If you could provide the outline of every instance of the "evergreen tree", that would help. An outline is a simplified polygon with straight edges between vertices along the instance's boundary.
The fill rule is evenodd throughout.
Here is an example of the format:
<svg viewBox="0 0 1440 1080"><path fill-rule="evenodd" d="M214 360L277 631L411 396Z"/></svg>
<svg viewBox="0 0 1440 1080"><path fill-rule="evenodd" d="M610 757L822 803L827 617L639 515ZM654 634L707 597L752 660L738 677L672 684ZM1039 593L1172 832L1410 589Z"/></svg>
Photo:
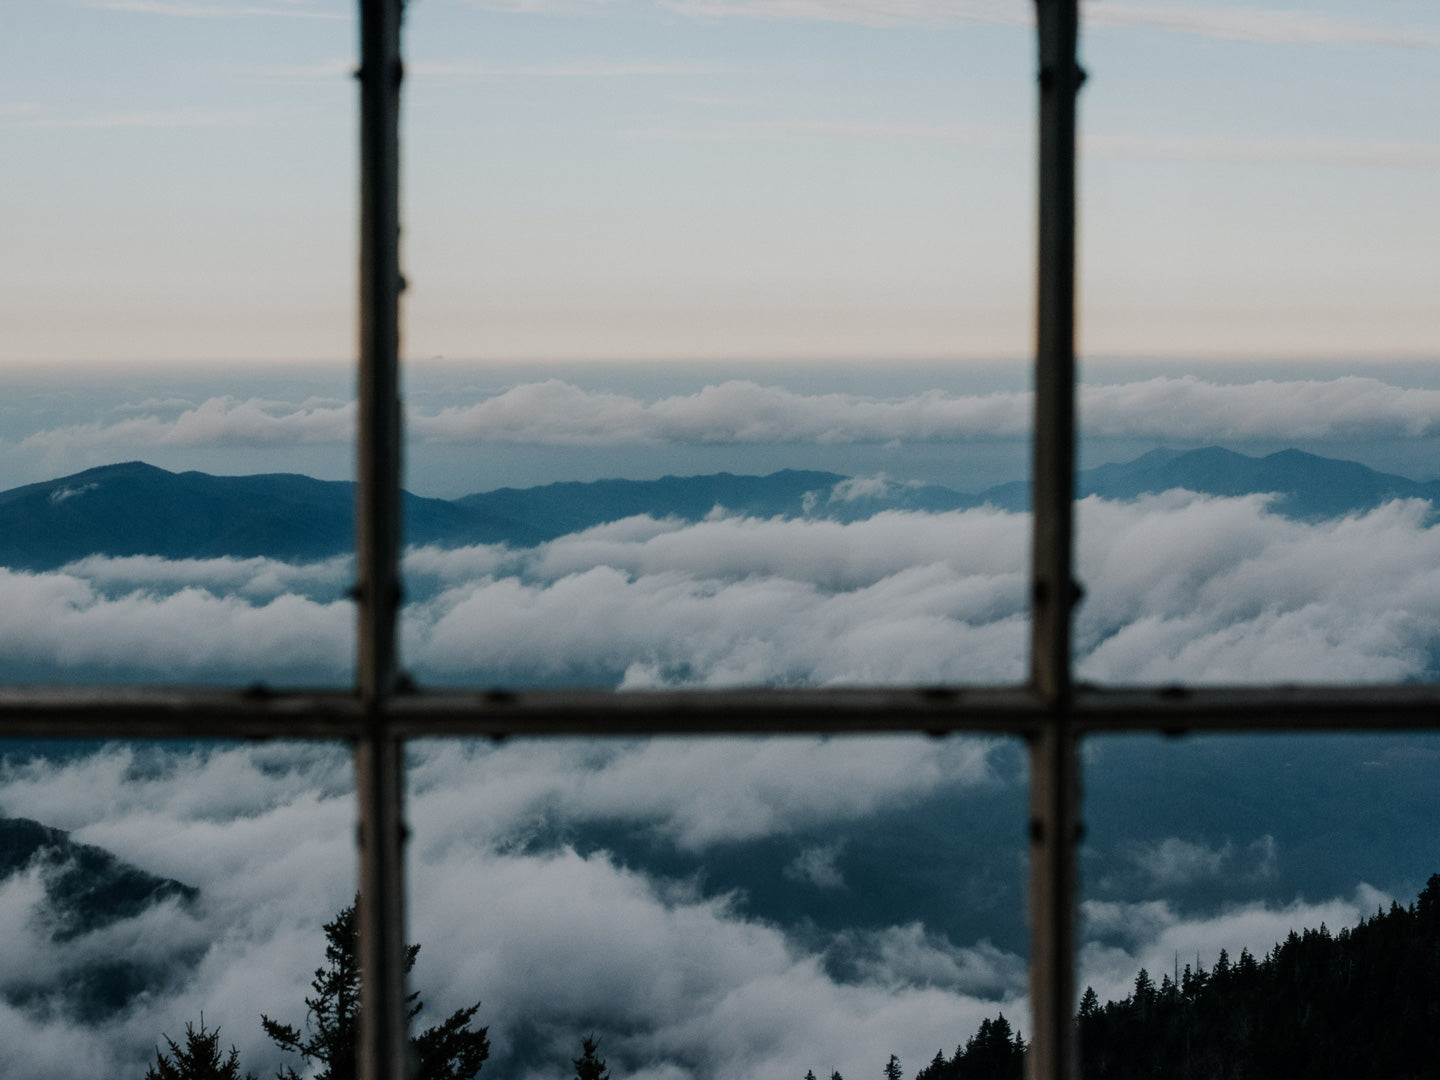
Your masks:
<svg viewBox="0 0 1440 1080"><path fill-rule="evenodd" d="M916 1073L914 1080L945 1080L947 1068L947 1063L942 1051L938 1050L929 1064Z"/></svg>
<svg viewBox="0 0 1440 1080"><path fill-rule="evenodd" d="M902 1080L903 1075L899 1058L892 1053L883 1071L884 1080Z"/></svg>
<svg viewBox="0 0 1440 1080"><path fill-rule="evenodd" d="M206 1030L202 1014L199 1030L187 1021L184 1048L162 1033L169 1050L168 1055L156 1047L156 1063L146 1069L145 1080L255 1080L252 1074L241 1074L238 1059L238 1051L232 1044L228 1056L222 1056L219 1041L219 1026L213 1030Z"/></svg>
<svg viewBox="0 0 1440 1080"><path fill-rule="evenodd" d="M314 1080L357 1080L356 1044L359 1032L360 1004L360 975L356 905L350 905L324 926L326 966L317 969L311 985L317 996L305 999L307 1010L305 1031L262 1015L262 1024L268 1036L282 1049L298 1053L305 1062L320 1065ZM471 1029L470 1023L480 1006L479 1001L410 1039L415 1066L414 1080L470 1080L479 1072L490 1051L486 1028ZM423 1009L417 991L405 997L407 1024ZM409 974L421 946L407 945L403 957L403 973ZM279 1080L301 1080L300 1075L290 1066L279 1072Z"/></svg>
<svg viewBox="0 0 1440 1080"><path fill-rule="evenodd" d="M1014 1033L1005 1017L1001 1013L995 1020L983 1019L978 1030L957 1053L951 1065L950 1075L960 1080L1020 1080L1023 1074L1025 1045L1018 1033Z"/></svg>
<svg viewBox="0 0 1440 1080"><path fill-rule="evenodd" d="M610 1080L610 1075L607 1069L605 1060L597 1056L598 1042L592 1033L582 1040L582 1057L578 1059L571 1059L576 1071L576 1080Z"/></svg>
<svg viewBox="0 0 1440 1080"><path fill-rule="evenodd" d="M813 1069L808 1069L804 1080L817 1080L813 1071Z"/></svg>

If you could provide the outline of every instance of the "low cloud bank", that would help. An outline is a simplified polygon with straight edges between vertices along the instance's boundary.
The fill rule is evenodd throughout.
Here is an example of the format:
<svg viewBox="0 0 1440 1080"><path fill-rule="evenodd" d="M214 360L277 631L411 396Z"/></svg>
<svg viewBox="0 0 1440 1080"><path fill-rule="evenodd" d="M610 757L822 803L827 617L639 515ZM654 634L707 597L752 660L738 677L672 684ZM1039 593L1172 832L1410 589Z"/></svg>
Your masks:
<svg viewBox="0 0 1440 1080"><path fill-rule="evenodd" d="M917 1059L960 1039L994 1008L1024 1014L1022 961L989 945L956 943L912 925L825 942L793 937L785 928L745 916L735 895L706 893L700 880L653 876L601 850L584 853L563 842L535 845L538 827L612 821L646 822L664 842L704 846L820 825L830 829L939 785L972 785L984 769L985 743L938 744L922 739L804 740L699 743L533 743L495 749L483 744L420 742L411 746L410 936L423 944L414 979L436 1017L479 998L500 1061L523 1039L528 1050L505 1074L541 1078L564 1066L586 1031L602 1032L606 1056L627 1075L712 1078L799 1074L825 1060L861 1073L893 1051ZM0 1039L20 1053L25 1076L58 1080L141 1071L162 1030L175 1035L201 1012L240 1048L246 1067L264 1075L282 1062L260 1032L259 1012L296 1022L324 944L319 926L353 894L353 806L347 755L338 747L277 744L188 754L145 754L118 748L65 764L37 761L0 771L0 813L45 819L146 869L197 884L203 892L194 911L156 910L61 950L46 939L30 874L0 884L0 929L37 976L54 975L82 949L145 962L174 975L103 1024L82 1025L58 1011L0 1006ZM831 973L830 951L859 957L844 979Z"/></svg>
<svg viewBox="0 0 1440 1080"><path fill-rule="evenodd" d="M697 392L653 399L589 389L556 379L519 385L478 401L408 415L409 437L429 443L584 446L932 442L1025 437L1033 419L1029 391L966 395L933 390L898 398L835 393L808 394L740 379L707 386ZM1192 441L1253 439L1418 438L1440 434L1440 391L1399 387L1368 377L1223 383L1185 376L1079 388L1080 415L1086 435ZM257 446L349 442L354 434L355 404L311 399L301 402L216 397L177 413L153 409L120 421L54 428L29 434L20 445L52 454L207 444Z"/></svg>
<svg viewBox="0 0 1440 1080"><path fill-rule="evenodd" d="M1372 682L1434 677L1440 650L1440 529L1431 522L1431 506L1421 501L1395 501L1366 514L1310 524L1291 522L1267 512L1264 495L1233 499L1201 498L1175 492L1123 504L1084 500L1080 513L1079 573L1089 589L1075 626L1083 677L1112 682Z"/></svg>
<svg viewBox="0 0 1440 1080"><path fill-rule="evenodd" d="M719 517L697 523L634 518L519 551L496 546L411 551L406 562L412 597L403 620L403 657L423 683L665 686L1007 683L1023 678L1027 612L1025 593L1028 518L984 508L939 514L888 512L857 522ZM1271 514L1265 497L1215 498L1172 492L1123 504L1090 498L1079 503L1079 575L1088 592L1075 626L1079 674L1088 679L1118 683L1398 681L1434 675L1440 648L1440 534L1427 503L1397 501L1362 515L1313 523ZM262 560L91 559L48 574L0 571L0 652L7 677L336 683L347 679L352 649L352 610L336 596L349 567L344 559L298 567Z"/></svg>
<svg viewBox="0 0 1440 1080"><path fill-rule="evenodd" d="M432 1019L481 998L501 1075L538 1080L564 1068L584 1033L598 1031L613 1068L622 1075L685 1080L728 1080L828 1068L864 1076L896 1052L911 1070L966 1039L982 1018L1002 1011L1027 1032L1024 957L989 942L981 915L967 940L956 941L897 909L891 924L822 934L750 917L741 894L707 889L704 876L668 877L602 848L584 849L566 840L595 825L641 828L659 845L719 855L742 843L795 834L831 836L824 846L801 846L802 881L773 866L788 889L845 889L830 875L844 854L848 826L937 790L991 784L986 741L889 738L756 740L486 743L424 740L411 744L408 792L410 937L423 945L414 976ZM154 873L183 879L203 890L193 908L162 907L58 947L46 936L34 871L0 882L0 931L33 980L54 982L97 956L140 960L168 976L103 1024L79 1024L61 1010L0 1005L0 1032L14 1068L38 1080L69 1080L140 1072L161 1031L177 1034L202 1011L261 1076L283 1063L259 1029L260 1012L297 1022L324 943L320 925L354 893L353 802L348 754L337 746L278 743L182 753L116 747L70 762L37 761L0 767L0 813L43 819ZM1390 898L1364 884L1342 897L1195 908L1176 894L1181 877L1225 871L1233 852L1159 835L1128 852L1155 875L1159 890L1082 904L1081 980L1105 997L1124 998L1142 964L1158 978L1180 957L1212 966L1220 948L1262 954L1294 928L1353 925ZM1266 846L1261 838L1239 838L1235 852Z"/></svg>

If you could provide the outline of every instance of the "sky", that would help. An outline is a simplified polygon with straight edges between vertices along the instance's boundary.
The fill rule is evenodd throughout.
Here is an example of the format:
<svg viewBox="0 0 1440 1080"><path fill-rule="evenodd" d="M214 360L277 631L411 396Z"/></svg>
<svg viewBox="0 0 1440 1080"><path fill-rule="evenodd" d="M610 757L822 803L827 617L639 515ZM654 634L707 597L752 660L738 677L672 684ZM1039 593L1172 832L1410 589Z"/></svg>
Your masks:
<svg viewBox="0 0 1440 1080"><path fill-rule="evenodd" d="M1029 0L416 0L408 12L404 174L407 357L487 361L1017 358L1030 351L1034 82ZM7 0L0 14L6 49L0 92L6 161L0 252L0 360L204 363L346 359L353 351L355 17L341 0ZM1095 0L1084 9L1080 347L1089 355L1275 358L1434 356L1440 336L1440 215L1432 196L1440 166L1440 13L1422 0L1295 4Z"/></svg>

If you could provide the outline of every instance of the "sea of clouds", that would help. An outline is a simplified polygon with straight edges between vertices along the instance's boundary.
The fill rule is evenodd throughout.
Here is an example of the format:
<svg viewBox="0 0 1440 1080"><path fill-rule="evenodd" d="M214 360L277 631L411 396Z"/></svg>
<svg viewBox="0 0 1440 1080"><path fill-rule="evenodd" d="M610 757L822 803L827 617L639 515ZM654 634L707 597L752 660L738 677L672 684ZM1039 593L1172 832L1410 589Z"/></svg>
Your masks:
<svg viewBox="0 0 1440 1080"><path fill-rule="evenodd" d="M748 913L743 894L708 887L705 874L670 875L573 838L596 826L628 828L659 850L679 850L702 859L738 844L793 839L798 851L787 885L796 890L846 890L845 860L834 857L849 828L880 811L914 807L940 792L985 798L1022 781L993 768L1000 744L984 741L871 738L621 742L417 743L412 746L408 785L410 937L423 945L414 976L432 1020L481 999L501 1074L527 1079L560 1075L585 1032L596 1031L618 1075L669 1080L803 1075L809 1067L865 1076L896 1052L912 1069L967 1038L981 1019L1001 1011L1027 1029L1024 954L992 944L982 917L960 941L898 910L892 923L833 932ZM262 1036L260 1012L297 1023L322 949L321 924L352 897L354 808L348 755L335 746L278 743L179 751L117 746L71 760L10 761L0 774L0 811L49 822L154 873L199 885L202 897L193 908L170 904L60 944L49 939L42 906L43 869L0 883L0 930L9 944L0 989L23 979L51 989L51 999L0 1007L0 1036L15 1074L43 1080L138 1074L159 1038L204 1014L262 1075L283 1061ZM1351 896L1195 910L1177 899L1176 885L1243 869L1262 873L1275 844L1262 838L1239 855L1201 842L1160 839L1124 851L1138 872L1170 876L1135 899L1087 901L1080 976L1105 997L1123 997L1139 966L1167 971L1176 952L1211 963L1220 948L1264 952L1293 927L1353 924L1390 898L1363 884ZM65 978L99 958L139 960L171 974L113 1018L81 1025L63 1009ZM993 843L1014 849L1017 879L1023 872L1020 823ZM836 838L817 851L814 835Z"/></svg>
<svg viewBox="0 0 1440 1080"><path fill-rule="evenodd" d="M713 516L697 523L637 516L520 550L498 545L410 550L405 566L411 601L403 613L403 661L422 683L495 685L692 686L1019 682L1025 670L1028 516L983 508L945 513L886 512L858 522ZM1109 683L1386 682L1433 677L1440 640L1440 533L1425 502L1396 501L1364 514L1307 523L1272 513L1266 496L1220 498L1176 491L1121 503L1089 498L1078 504L1078 575L1087 592L1075 625L1080 676ZM354 609L343 597L352 570L344 558L297 566L266 559L172 560L94 556L45 574L0 569L0 673L12 680L130 679L147 681L335 684L350 677Z"/></svg>
<svg viewBox="0 0 1440 1080"><path fill-rule="evenodd" d="M965 1039L982 1017L1004 1011L1023 1031L1028 1024L1023 953L995 944L983 917L957 936L897 909L891 923L832 932L753 913L734 890L709 888L704 873L673 874L578 839L603 826L692 859L788 837L796 848L782 876L794 890L846 890L846 829L947 792L991 792L1014 781L992 768L996 744L968 741L775 739L758 741L485 744L415 743L410 776L412 938L425 944L415 975L435 1018L480 998L506 1075L550 1076L592 1029L623 1074L649 1080L701 1080L877 1069L892 1051L914 1067ZM677 685L1014 682L1024 675L1026 516L989 509L936 514L884 513L860 522L713 516L696 524L638 516L523 550L492 546L409 551L404 657L423 683ZM348 759L340 747L278 744L177 752L117 747L72 760L10 761L0 772L0 814L34 818L203 891L194 909L173 904L59 944L48 937L40 866L0 883L0 933L10 943L0 988L30 987L29 1004L0 1006L0 1042L21 1055L13 1067L38 1080L137 1073L160 1036L204 1015L260 1070L280 1063L258 1028L260 1011L297 1023L320 952L319 926L352 895L354 810ZM1271 513L1266 497L1214 498L1173 491L1123 504L1088 498L1079 505L1079 570L1088 592L1076 626L1081 675L1115 681L1382 680L1433 677L1440 626L1440 531L1427 504L1399 501L1351 518L1302 523ZM89 558L52 573L0 572L0 649L14 673L198 681L343 682L349 675L353 611L342 595L352 570L345 558L298 566L265 559ZM1295 926L1350 925L1389 899L1362 882L1351 895L1194 908L1183 899L1197 884L1265 878L1276 842L1258 830L1238 841L1160 835L1111 854L1131 884L1086 901L1082 978L1105 997L1123 997L1139 966L1165 971L1178 953L1263 952ZM65 980L100 958L121 957L172 973L108 1021L80 1025L63 1007ZM996 838L1023 872L1019 830Z"/></svg>
<svg viewBox="0 0 1440 1080"><path fill-rule="evenodd" d="M529 744L503 748L449 743L415 743L409 777L411 928L424 947L413 977L437 1016L481 998L499 1058L523 1040L536 1060L509 1060L507 1076L547 1076L577 1052L579 1036L596 1029L627 1076L660 1077L801 1074L822 1056L864 1063L886 1046L922 1048L948 1043L997 1005L1023 1012L1023 963L989 944L957 945L908 923L817 944L741 912L734 896L706 891L699 879L670 879L625 865L608 852L534 841L541 823L623 822L691 852L822 825L843 831L846 823L944 785L989 785L985 744L893 739L853 741L781 740L713 743ZM0 886L0 923L10 945L3 982L52 972L60 1001L64 973L103 953L181 969L183 975L103 1025L78 1025L60 1009L0 1007L0 1035L16 1074L39 1078L136 1074L162 1031L177 1033L201 1012L241 1049L248 1066L269 1068L281 1061L259 1033L259 1012L297 1021L323 946L318 926L349 899L354 887L353 807L347 754L334 747L274 745L163 756L120 747L65 763L39 761L6 767L0 803L5 813L49 821L148 870L199 885L203 896L194 910L169 905L59 946L49 940L38 907L44 870L13 877ZM842 982L827 971L827 947L863 956L863 975ZM182 958L198 941L205 952L192 968Z"/></svg>

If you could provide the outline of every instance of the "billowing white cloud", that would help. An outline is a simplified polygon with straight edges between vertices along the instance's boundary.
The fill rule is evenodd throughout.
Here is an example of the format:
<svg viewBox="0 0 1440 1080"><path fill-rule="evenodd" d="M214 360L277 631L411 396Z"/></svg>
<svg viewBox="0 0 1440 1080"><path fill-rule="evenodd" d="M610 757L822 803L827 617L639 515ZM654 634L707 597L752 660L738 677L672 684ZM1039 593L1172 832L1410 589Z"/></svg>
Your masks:
<svg viewBox="0 0 1440 1080"><path fill-rule="evenodd" d="M965 395L936 390L895 398L836 393L811 394L736 379L691 393L646 400L633 395L588 389L556 379L519 385L474 402L452 405L431 413L412 411L406 423L410 438L432 443L591 446L631 445L939 442L1023 437L1030 431L1032 403L1029 391ZM1117 384L1080 386L1078 408L1086 435L1182 440L1294 440L1339 438L1418 438L1440 434L1440 390L1398 387L1370 377L1224 383L1184 375ZM267 445L344 442L354 437L355 405L320 398L292 404L271 400L216 397L174 415L158 409L114 422L60 427L32 433L20 445L51 452L204 444Z"/></svg>
<svg viewBox="0 0 1440 1080"><path fill-rule="evenodd" d="M192 909L159 908L62 943L52 942L28 905L6 901L22 879L10 878L0 889L0 911L9 954L25 955L25 969L36 981L80 969L88 958L146 963L172 975L135 1000L132 1007L99 1023L83 1024L62 1013L0 1004L0 1036L7 1048L7 1068L43 1080L76 1080L85 1076L139 1074L163 1031L180 1036L187 1020L198 1021L200 1010L264 1072L266 1064L257 1013L290 1008L302 999L316 962L316 914L331 912L353 893L353 821L348 762L336 748L278 744L203 756L117 750L62 764L39 761L7 766L0 775L0 811L72 830L77 841L98 844L146 871L201 886L203 895Z"/></svg>
<svg viewBox="0 0 1440 1080"><path fill-rule="evenodd" d="M893 1050L915 1061L957 1041L998 1008L1023 1016L1021 960L986 943L959 946L915 924L802 944L780 927L746 917L733 895L705 893L695 881L651 877L602 851L583 854L563 844L530 851L523 838L539 824L612 820L616 814L654 815L659 836L689 836L680 794L657 801L643 779L672 774L709 810L713 835L754 835L753 805L728 789L764 787L775 814L767 828L782 832L806 821L840 828L857 813L830 793L848 789L868 808L899 805L934 781L963 784L984 743L960 755L926 739L784 740L745 742L519 743L496 749L482 743L422 742L411 745L410 936L423 944L414 979L436 1017L479 999L499 1054L527 1032L541 1042L512 1073L528 1080L576 1052L581 1034L598 1031L611 1062L644 1062L647 1075L681 1079L800 1074L819 1065L862 1071ZM192 912L158 911L78 940L68 953L53 947L32 918L41 895L33 872L10 878L0 889L0 930L33 973L53 973L108 948L111 956L168 961L182 981L138 998L129 1010L99 1025L79 1025L63 1016L0 1006L0 1038L24 1051L25 1075L57 1080L138 1072L163 1030L175 1035L201 1012L240 1048L246 1067L264 1075L282 1061L260 1032L259 1012L297 1023L323 944L319 925L350 898L353 887L353 814L348 757L338 746L274 744L181 754L113 750L66 763L35 761L0 772L0 813L46 820L139 866L201 887L201 901ZM856 957L854 974L838 979L825 962L831 948ZM780 773L803 765L816 782L782 789ZM182 946L202 953L192 966L179 962Z"/></svg>
<svg viewBox="0 0 1440 1080"><path fill-rule="evenodd" d="M337 403L326 400L291 403L255 398L242 400L224 396L210 398L171 417L166 403L158 403L149 411L138 405L133 411L139 414L115 423L95 422L33 433L23 440L21 446L53 452L105 448L208 444L276 444L312 442L347 442L353 440L356 411L355 402Z"/></svg>
<svg viewBox="0 0 1440 1080"><path fill-rule="evenodd" d="M1217 500L1173 493L1124 504L1085 499L1080 512L1079 574L1088 591L1075 626L1082 676L1104 682L1344 682L1401 681L1434 672L1440 641L1440 528L1431 523L1429 503L1399 500L1366 514L1311 524L1292 522L1267 513L1263 496Z"/></svg>
<svg viewBox="0 0 1440 1080"><path fill-rule="evenodd" d="M963 396L934 391L894 400L835 393L811 395L739 379L709 386L695 393L646 401L627 395L591 391L554 379L539 383L523 384L477 404L451 407L411 421L416 436L435 441L496 441L526 443L593 444L687 442L710 443L751 443L888 441L897 438L923 439L961 437L969 433L1022 435L1028 428L1028 397L1016 394Z"/></svg>
<svg viewBox="0 0 1440 1080"><path fill-rule="evenodd" d="M259 675L277 682L335 681L346 671L352 649L353 607L346 601L317 602L288 592L258 602L197 586L162 592L139 589L110 596L84 578L65 572L36 574L0 569L0 651L12 679L36 670L44 677L125 677L129 674L175 682L222 678L244 683Z"/></svg>
<svg viewBox="0 0 1440 1080"><path fill-rule="evenodd" d="M938 514L886 512L859 522L715 517L695 523L636 517L517 551L498 546L412 551L406 560L414 598L403 614L403 655L422 683L622 685L626 690L665 686L1005 683L1023 679L1027 612L1025 582L1028 517L986 508ZM1083 678L1112 683L1401 681L1433 674L1440 649L1440 538L1428 502L1396 501L1365 514L1318 522L1294 521L1269 512L1266 497L1216 498L1172 492L1125 503L1089 498L1079 504L1078 572L1088 592L1076 621L1077 664ZM173 681L264 678L289 683L344 681L349 669L353 612L341 598L347 560L294 567L268 560L167 560L85 559L54 573L0 572L0 649L11 677L72 672Z"/></svg>
<svg viewBox="0 0 1440 1080"><path fill-rule="evenodd" d="M1272 877L1276 872L1277 845L1274 837L1267 834L1240 848L1231 840L1215 845L1204 840L1170 836L1151 841L1135 841L1123 845L1120 853L1123 859L1139 871L1149 889L1168 895L1200 882L1213 881L1223 878L1230 881L1251 881ZM1100 886L1108 888L1112 884L1101 879Z"/></svg>
<svg viewBox="0 0 1440 1080"><path fill-rule="evenodd" d="M543 672L546 679L596 683L622 678L627 689L674 683L706 685L1018 680L1024 630L1022 556L1026 543L1024 518L987 510L948 516L885 514L851 526L825 522L724 519L680 526L638 540L583 533L539 547L517 573L466 582L411 608L407 621L407 656L433 678L510 682L523 671Z"/></svg>
<svg viewBox="0 0 1440 1080"><path fill-rule="evenodd" d="M871 978L881 982L900 985L917 983L950 989L1000 1000L1022 998L1029 975L1023 958L983 940L972 946L958 947L927 930L921 923L912 922L875 931L846 932L837 936L835 950L853 953L850 961Z"/></svg>
<svg viewBox="0 0 1440 1080"><path fill-rule="evenodd" d="M793 880L804 882L821 889L839 889L845 886L844 876L837 864L843 845L837 842L804 848L784 870L785 876Z"/></svg>
<svg viewBox="0 0 1440 1080"><path fill-rule="evenodd" d="M239 558L169 559L157 556L109 556L91 555L66 565L60 572L83 579L110 596L149 590L165 592L191 587L262 602L295 592L313 598L342 596L354 581L353 558L345 555L310 564L295 564L264 557Z"/></svg>
<svg viewBox="0 0 1440 1080"><path fill-rule="evenodd" d="M843 839L847 823L906 803L934 786L981 784L987 744L891 738L511 743L421 740L409 748L409 936L423 945L414 978L434 1018L478 999L499 1055L523 1035L536 1041L511 1075L536 1080L575 1051L581 1034L597 1031L613 1064L645 1062L625 1075L714 1080L830 1069L863 1075L895 1051L912 1068L965 1039L983 1017L1002 1012L1027 1029L1024 958L984 939L956 942L902 913L893 924L819 935L751 918L736 895L704 890L701 880L655 877L609 853L531 840L597 822L651 823L656 837L683 845L696 839L695 819L709 819L707 846L809 828ZM38 982L79 970L96 957L146 960L175 976L102 1024L80 1024L62 1014L0 1005L0 1036L27 1077L66 1080L140 1072L162 1031L177 1034L201 1012L241 1049L245 1065L263 1076L282 1062L259 1029L260 1012L298 1023L322 944L320 924L350 898L354 887L352 769L343 747L277 742L186 752L116 748L75 760L7 764L0 773L0 813L46 820L147 870L200 886L201 900L192 910L168 906L57 945L34 915L43 895L38 868L0 882L0 925L10 957L0 987L11 988L22 971ZM1221 948L1261 955L1295 928L1354 925L1390 898L1363 884L1350 896L1189 910L1168 899L1089 900L1082 905L1081 980L1106 998L1124 998L1142 964L1157 977L1180 958L1212 965ZM754 814L757 796L769 805L764 821Z"/></svg>
<svg viewBox="0 0 1440 1080"><path fill-rule="evenodd" d="M889 497L906 488L915 488L921 485L911 483L903 484L890 480L882 473L871 476L849 477L835 484L828 496L828 503L851 503L859 500L874 498L881 499Z"/></svg>
<svg viewBox="0 0 1440 1080"><path fill-rule="evenodd" d="M939 743L903 738L608 742L578 748L554 743L518 743L501 755L478 755L458 743L433 743L411 766L410 790L423 794L435 813L470 818L489 835L515 840L545 816L635 825L690 853L702 852L714 846L791 834L794 830L854 821L949 785L983 788L999 783L990 771L991 742L984 740L951 740ZM464 774L470 782L456 787L454 777Z"/></svg>

